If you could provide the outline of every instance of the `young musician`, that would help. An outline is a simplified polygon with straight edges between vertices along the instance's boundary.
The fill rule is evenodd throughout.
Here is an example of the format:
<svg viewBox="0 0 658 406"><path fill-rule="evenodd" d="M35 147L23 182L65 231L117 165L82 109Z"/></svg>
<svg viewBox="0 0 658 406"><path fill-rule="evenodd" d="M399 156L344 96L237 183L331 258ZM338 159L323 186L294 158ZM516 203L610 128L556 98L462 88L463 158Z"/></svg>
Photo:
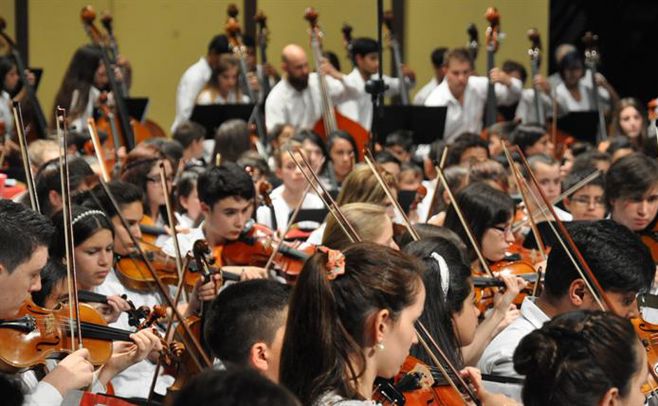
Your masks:
<svg viewBox="0 0 658 406"><path fill-rule="evenodd" d="M289 44L282 50L282 70L287 74L272 89L265 103L265 114L266 126L269 131L278 124L291 124L296 130L303 129L312 129L316 122L322 117L321 94L319 78L317 72L310 72L307 56L303 48L295 44ZM321 69L326 79L330 99L336 102L348 91L354 91L354 89L348 89L349 83L345 80L345 76L333 67L324 59L321 64Z"/></svg>
<svg viewBox="0 0 658 406"><path fill-rule="evenodd" d="M39 291L40 287L40 271L45 266L48 255L48 245L55 230L46 218L19 204L6 200L0 200L0 287L4 293L0 302L0 318L6 320L15 318L19 309L31 292ZM132 335L136 347L129 344L116 354L113 362L106 368L102 368L96 373L88 360L90 352L86 349L80 349L67 356L38 383L34 374L27 373L22 376L24 383L29 389L25 405L59 404L71 390L87 387L94 382L107 383L116 372L145 356L153 348L160 348L159 343L150 336L148 331L138 335ZM99 387L95 383L94 390Z"/></svg>
<svg viewBox="0 0 658 406"><path fill-rule="evenodd" d="M20 77L15 60L7 55L0 58L0 122L3 122L5 126L5 132L13 137L14 131L14 120L12 110L12 102L17 101L22 102L27 94L24 87L18 94L14 94L20 82ZM34 75L28 71L26 76L33 86L34 84Z"/></svg>
<svg viewBox="0 0 658 406"><path fill-rule="evenodd" d="M389 247L396 250L400 249L393 239L393 223L383 206L370 203L356 202L341 206L341 211L360 237L362 241L367 241ZM344 232L340 225L332 215L328 215L322 239L322 245L333 249L342 250L347 248L352 244L348 237Z"/></svg>
<svg viewBox="0 0 658 406"><path fill-rule="evenodd" d="M144 198L143 203L144 213L155 226L161 227L169 223L163 214L163 210L167 194L163 188L160 173L160 165L163 164L165 169L165 177L168 189L170 188L174 178L175 165L154 145L140 145L129 153L124 164L121 176L121 180L132 184L138 186L143 193Z"/></svg>
<svg viewBox="0 0 658 406"><path fill-rule="evenodd" d="M445 74L443 69L444 63L444 56L448 49L444 47L440 47L433 50L430 56L434 74L431 80L418 91L414 97L413 102L414 105L424 105L427 98L431 93L443 80Z"/></svg>
<svg viewBox="0 0 658 406"><path fill-rule="evenodd" d="M217 104L242 104L249 103L250 99L247 95L243 94L238 84L240 69L239 62L233 55L224 55L220 57L218 65L214 69L208 82L196 97L196 104L202 105Z"/></svg>
<svg viewBox="0 0 658 406"><path fill-rule="evenodd" d="M459 249L447 239L440 237L430 237L409 243L404 249L404 252L421 260L424 266L423 281L427 291L424 311L419 319L441 346L453 365L460 370L466 366L463 349L474 344L483 350L497 332L496 323L489 319L478 325L478 319L480 312L475 304L475 291L469 267L464 263ZM500 395L494 395L483 389L478 392L478 397L486 404L514 404L511 400ZM508 305L519 291L513 276L505 275L501 277L510 289L501 297ZM422 347L416 345L411 348L411 354L428 365L432 365L432 360ZM496 306L493 311L497 312L500 306Z"/></svg>
<svg viewBox="0 0 658 406"><path fill-rule="evenodd" d="M345 250L344 255L337 251L320 251L307 261L292 294L281 358L280 381L306 405L331 405L350 400L352 405L370 405L375 377L393 378L408 354L410 346L417 342L414 324L422 313L425 293L418 266L407 256L392 249L371 243L357 243Z"/></svg>
<svg viewBox="0 0 658 406"><path fill-rule="evenodd" d="M201 57L198 62L189 67L183 74L178 85L176 92L176 116L171 131L174 132L179 125L190 118L192 113L197 96L204 86L209 80L212 74L212 70L218 66L221 55L230 52L227 36L223 35L216 35L209 43L206 56Z"/></svg>
<svg viewBox="0 0 658 406"><path fill-rule="evenodd" d="M616 110L613 114L611 126L612 130L612 135L619 135L627 137L637 150L644 151L648 156L656 157L656 142L655 137L649 137L648 132L649 123L646 115L646 111L638 99L629 97L620 100Z"/></svg>
<svg viewBox="0 0 658 406"><path fill-rule="evenodd" d="M541 154L549 156L553 156L555 147L553 144L549 135L544 128L533 124L526 124L520 125L512 132L512 143L519 146L526 157Z"/></svg>
<svg viewBox="0 0 658 406"><path fill-rule="evenodd" d="M448 110L444 135L444 139L449 142L463 132L471 132L480 133L482 126L482 119L487 98L487 91L490 78L495 83L496 97L498 105L510 105L517 101L521 94L522 86L520 79L511 77L496 67L488 74L489 78L483 77L472 76L473 64L468 50L464 48L456 48L449 51L445 56L445 80L426 98L425 106L447 106Z"/></svg>
<svg viewBox="0 0 658 406"><path fill-rule="evenodd" d="M596 222L576 222L569 225L568 229L577 247L599 282L611 304L613 313L626 318L638 317L637 294L648 291L654 278L656 270L648 250L630 230L611 221L598 221ZM519 371L515 371L513 364L513 354L522 338L552 318L571 311L585 309L596 310L600 308L567 254L560 244L555 244L549 254L544 280L544 288L538 298L525 298L521 307L521 316L495 337L487 347L480 360L479 366L483 373L511 377L519 377Z"/></svg>
<svg viewBox="0 0 658 406"><path fill-rule="evenodd" d="M286 322L290 289L287 285L272 280L252 280L226 286L212 302L206 315L204 336L213 356L220 360L226 368L241 367L252 368L274 382L278 382L280 358Z"/></svg>
<svg viewBox="0 0 658 406"><path fill-rule="evenodd" d="M306 179L289 154L290 149L302 146L294 142L290 142L274 152L274 159L276 163L276 169L275 174L282 181L282 185L276 188L269 193L272 202L273 210L266 206L259 207L257 211L257 220L259 224L265 225L271 228L275 228L282 232L286 231L289 221L289 216L303 199L301 209L324 209L324 204L320 198L311 191L305 194L307 183ZM295 153L297 159L301 159L299 153Z"/></svg>
<svg viewBox="0 0 658 406"><path fill-rule="evenodd" d="M241 237L253 214L255 194L254 185L249 174L236 164L228 162L217 167L210 167L198 177L197 186L204 221L199 227L192 229L188 234L178 234L181 256L191 251L195 241L202 239L206 240L215 255L216 265L230 272L241 273L242 279L248 279L266 276L263 268L248 266L222 266L221 252L224 245ZM175 253L173 241L169 239L163 247L163 251L173 257Z"/></svg>
<svg viewBox="0 0 658 406"><path fill-rule="evenodd" d="M44 164L36 174L35 179L35 187L38 201L41 213L47 216L51 216L55 212L61 210L62 206L61 187L61 175L59 161L57 157ZM70 188L72 193L80 192L89 189L97 180L93 171L87 162L81 157L69 157L68 166L69 182ZM29 206L29 198L25 195L26 202Z"/></svg>
<svg viewBox="0 0 658 406"><path fill-rule="evenodd" d="M528 164L534 175L541 191L549 203L554 203L561 193L560 163L552 157L544 154L537 154L528 158ZM530 197L529 202L527 202L529 206L528 210L532 211L535 221L540 222L544 220L552 220L550 213L545 211L542 215L537 207L537 203L543 208L544 204L540 194L530 176L525 170L525 166L521 168L526 181L530 186L531 192L536 196L537 202ZM552 207L561 221L571 221L572 217L569 213L555 206Z"/></svg>
<svg viewBox="0 0 658 406"><path fill-rule="evenodd" d="M606 204L604 196L605 184L603 176L599 176L588 183L576 191L570 196L564 198L563 203L565 207L570 213L574 221L581 220L594 221L603 219L606 214ZM573 171L568 174L563 183L564 189L567 190L592 173L591 169L581 171Z"/></svg>
<svg viewBox="0 0 658 406"><path fill-rule="evenodd" d="M173 140L177 141L184 147L182 160L186 163L199 163L203 164L204 149L203 145L206 135L206 131L204 127L197 123L189 121L185 121L179 125L172 135Z"/></svg>
<svg viewBox="0 0 658 406"><path fill-rule="evenodd" d="M379 69L378 44L374 39L365 37L352 40L350 48L354 67L351 73L344 78L355 91L345 95L337 106L339 112L352 120L358 122L365 130L370 130L373 118L372 95L366 92L366 83L372 78L377 78ZM400 91L400 79L383 76L383 80L387 87L384 97L390 97L398 95ZM409 86L414 87L414 72L403 66L404 80L409 82Z"/></svg>
<svg viewBox="0 0 658 406"><path fill-rule="evenodd" d="M629 321L610 313L595 311L577 311L560 315L529 334L521 341L514 355L514 368L525 377L522 399L525 405L544 406L562 404L595 405L609 405L620 404L632 406L640 406L647 403L642 388L648 378L647 359L646 352Z"/></svg>
<svg viewBox="0 0 658 406"><path fill-rule="evenodd" d="M207 370L194 377L175 398L174 406L186 406L192 404L210 406L232 406L255 405L284 406L301 406L300 402L285 388L272 382L253 370L240 368L233 368L225 371Z"/></svg>
<svg viewBox="0 0 658 406"><path fill-rule="evenodd" d="M193 166L183 171L177 181L175 191L175 213L178 223L185 228L192 228L196 226L201 219L201 210L200 201L198 197L197 183L198 177L205 169L199 166Z"/></svg>
<svg viewBox="0 0 658 406"><path fill-rule="evenodd" d="M358 153L355 141L351 135L341 130L337 130L329 135L327 143L327 147L329 158L332 163L335 179L339 187L340 187L346 178L354 168L356 159Z"/></svg>
<svg viewBox="0 0 658 406"><path fill-rule="evenodd" d="M605 183L605 198L612 220L639 234L650 226L655 219L658 212L658 163L645 155L636 153L625 157L619 160L612 165L606 174Z"/></svg>
<svg viewBox="0 0 658 406"><path fill-rule="evenodd" d="M93 209L102 210L110 220L114 229L114 240L112 246L115 256L119 258L134 256L136 251L131 235L139 240L142 236L140 229L140 224L144 215L141 190L136 186L129 183L118 181L108 182L108 187L128 225L129 229L124 228L118 212L112 204L110 198L100 186L91 192L84 203ZM95 288L96 292L109 296L126 294L129 300L137 307L146 306L150 308L164 303L162 296L157 290L155 283L147 289L139 289L132 287L130 281L122 274L121 269L114 265L101 284ZM145 360L130 367L114 378L112 383L117 394L126 397L146 398L155 369L155 365L150 360ZM202 285L200 281L190 295L190 303L180 303L179 308L181 314L188 315L194 314L199 307L199 301L212 300L215 296L213 282ZM162 394L166 393L166 388L174 381L169 377L160 375L155 389L156 393ZM113 326L123 329L131 329L126 312L120 314ZM173 297L175 289L171 288L167 293ZM155 256L164 256L159 252L154 252ZM148 275L148 270L143 270Z"/></svg>
<svg viewBox="0 0 658 406"><path fill-rule="evenodd" d="M483 161L489 159L489 144L477 134L473 133L462 133L453 140L452 144L448 147L448 151L446 159L445 166L448 167L455 165L459 165L467 167L474 161Z"/></svg>

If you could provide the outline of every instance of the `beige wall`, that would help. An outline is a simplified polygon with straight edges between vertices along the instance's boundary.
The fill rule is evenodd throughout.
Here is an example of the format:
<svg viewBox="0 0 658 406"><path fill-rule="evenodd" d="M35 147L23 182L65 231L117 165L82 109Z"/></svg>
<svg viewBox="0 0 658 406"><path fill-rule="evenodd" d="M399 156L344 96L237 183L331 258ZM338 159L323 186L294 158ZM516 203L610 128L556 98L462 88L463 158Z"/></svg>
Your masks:
<svg viewBox="0 0 658 406"><path fill-rule="evenodd" d="M30 64L44 68L45 72L38 94L45 110L49 112L56 92L69 61L76 48L88 42L79 19L81 7L89 3L99 12L106 9L112 12L121 52L130 59L133 66L133 87L130 93L135 96L148 96L152 99L149 116L168 130L173 118L175 109L174 102L177 83L183 71L205 53L208 41L214 35L223 31L228 0L27 0L29 5ZM325 48L332 50L340 56L343 70L347 72L351 67L345 56L340 28L344 22L354 26L353 36L376 36L376 19L375 0L258 0L258 7L266 12L271 33L268 54L270 61L278 67L280 50L286 43L295 42L308 47L307 24L303 18L304 9L312 4L320 14L319 21L325 33ZM407 0L406 61L416 71L421 85L431 76L429 54L435 46L460 46L466 43L465 27L470 21L477 24L483 40L486 23L483 14L490 2L482 0ZM501 13L502 30L508 35L497 57L500 62L505 58L514 58L527 64L528 43L525 33L530 26L537 26L544 42L547 37L548 13L548 0L497 0L497 6ZM9 24L9 33L13 33L13 18L14 0L0 0L0 9ZM478 61L478 71L483 72L485 58L482 49ZM390 65L390 52L386 51L384 65L387 72ZM391 0L385 0L385 8L390 8ZM243 1L235 1L240 8Z"/></svg>

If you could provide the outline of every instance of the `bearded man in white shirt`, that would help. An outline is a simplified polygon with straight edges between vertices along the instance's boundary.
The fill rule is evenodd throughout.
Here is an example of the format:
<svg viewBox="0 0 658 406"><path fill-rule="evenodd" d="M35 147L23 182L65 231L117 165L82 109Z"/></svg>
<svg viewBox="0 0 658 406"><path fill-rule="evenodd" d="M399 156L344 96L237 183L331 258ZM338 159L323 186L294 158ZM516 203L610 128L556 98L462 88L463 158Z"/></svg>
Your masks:
<svg viewBox="0 0 658 406"><path fill-rule="evenodd" d="M289 44L282 50L282 70L286 73L285 78L279 81L270 92L265 103L265 116L266 126L269 131L279 124L291 124L296 130L307 129L312 129L317 121L322 117L322 108L320 84L318 73L310 71L309 63L305 50L297 44ZM335 69L327 60L323 58L320 68L326 79L329 96L333 103L350 94L354 94L355 90L348 85L345 80L345 75Z"/></svg>
<svg viewBox="0 0 658 406"><path fill-rule="evenodd" d="M443 82L430 94L425 102L425 106L448 106L444 135L444 140L450 142L460 134L466 132L480 133L482 129L483 116L487 98L489 79L495 83L495 91L497 104L506 106L514 104L518 101L522 91L522 84L520 80L510 76L498 68L493 68L489 73L489 78L485 77L473 76L473 63L467 48L456 48L448 52L445 56L445 77Z"/></svg>
<svg viewBox="0 0 658 406"><path fill-rule="evenodd" d="M217 35L209 42L207 55L201 58L193 65L186 70L179 81L176 94L176 113L175 120L171 128L172 134L180 124L188 120L191 116L198 95L204 86L210 79L213 70L217 68L222 54L230 53L228 38L224 35Z"/></svg>

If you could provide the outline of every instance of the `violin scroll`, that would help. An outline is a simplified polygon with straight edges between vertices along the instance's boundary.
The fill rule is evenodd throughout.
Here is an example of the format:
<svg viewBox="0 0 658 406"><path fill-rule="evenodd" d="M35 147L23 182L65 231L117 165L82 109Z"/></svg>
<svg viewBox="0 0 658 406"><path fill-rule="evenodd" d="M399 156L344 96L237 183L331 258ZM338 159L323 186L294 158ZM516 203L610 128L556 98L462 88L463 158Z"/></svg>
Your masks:
<svg viewBox="0 0 658 406"><path fill-rule="evenodd" d="M383 16L383 21L390 34L394 33L393 20L394 22L394 15L392 11L390 10L385 10Z"/></svg>

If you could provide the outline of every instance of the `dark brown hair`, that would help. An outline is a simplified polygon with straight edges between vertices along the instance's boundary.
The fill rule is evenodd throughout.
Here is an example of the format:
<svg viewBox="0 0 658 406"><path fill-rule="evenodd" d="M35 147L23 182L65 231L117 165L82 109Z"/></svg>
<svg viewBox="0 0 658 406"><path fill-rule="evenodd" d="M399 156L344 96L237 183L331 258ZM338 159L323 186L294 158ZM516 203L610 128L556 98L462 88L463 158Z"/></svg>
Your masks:
<svg viewBox="0 0 658 406"><path fill-rule="evenodd" d="M345 250L345 273L331 282L326 279L328 255L319 251L306 262L292 295L281 357L280 372L280 381L305 404L312 404L327 391L336 391L338 395L352 399L360 397L355 388L355 382L362 375L365 362L361 349L368 345L364 332L369 316L382 309L388 309L393 320L397 319L402 311L413 304L422 286L420 268L414 259L398 251L371 243L362 242L353 245Z"/></svg>

